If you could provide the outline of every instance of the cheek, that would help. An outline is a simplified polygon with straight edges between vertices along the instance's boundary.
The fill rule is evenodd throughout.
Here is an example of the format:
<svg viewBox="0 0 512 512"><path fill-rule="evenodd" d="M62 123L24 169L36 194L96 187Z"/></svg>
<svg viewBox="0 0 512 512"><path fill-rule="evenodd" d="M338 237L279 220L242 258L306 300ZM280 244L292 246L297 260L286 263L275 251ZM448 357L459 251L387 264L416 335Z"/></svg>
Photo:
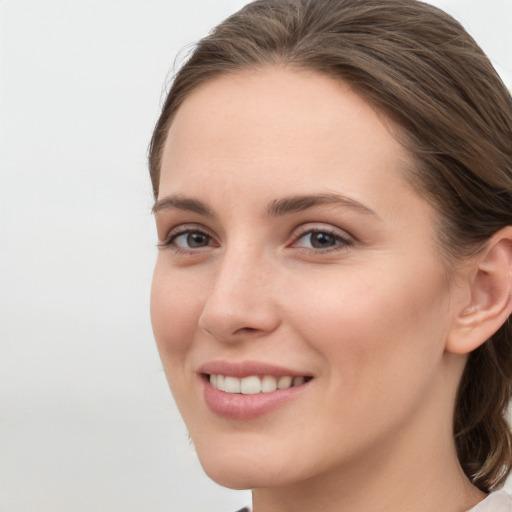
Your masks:
<svg viewBox="0 0 512 512"><path fill-rule="evenodd" d="M324 374L323 411L327 431L341 432L340 446L347 446L344 439L349 439L354 447L369 442L373 442L394 431L426 401L435 385L443 356L444 340L442 283L431 283L412 286L407 275L402 274L401 280L395 275L390 278L368 279L354 272L342 279L318 282L313 293L311 287L298 288L294 296L296 311L300 309L301 323L295 320L294 328L323 361ZM296 319L299 315L289 315Z"/></svg>
<svg viewBox="0 0 512 512"><path fill-rule="evenodd" d="M194 338L196 334L200 303L197 292L187 279L180 278L178 273L170 272L167 266L161 262L157 261L154 273L151 291L151 318L155 340L169 386L178 407L184 417L188 417L190 413L189 409L195 402L190 399L190 391L193 387L192 382L194 373L190 369L190 357Z"/></svg>
<svg viewBox="0 0 512 512"><path fill-rule="evenodd" d="M349 395L358 396L371 390L375 391L375 384L379 382L392 384L402 378L414 383L417 373L434 371L442 356L447 329L446 314L448 296L443 276L437 268L424 267L425 279L418 277L416 267L402 265L395 269L388 267L386 274L367 267L363 273L354 268L333 273L329 276L318 276L314 288L309 281L297 281L292 303L295 310L287 315L295 323L295 327L324 360L334 382L345 387Z"/></svg>
<svg viewBox="0 0 512 512"><path fill-rule="evenodd" d="M200 305L197 294L187 281L179 278L175 273L166 271L161 262L157 261L153 277L151 292L151 319L155 338L164 366L168 359L172 359L185 354L190 347L196 328L199 315Z"/></svg>

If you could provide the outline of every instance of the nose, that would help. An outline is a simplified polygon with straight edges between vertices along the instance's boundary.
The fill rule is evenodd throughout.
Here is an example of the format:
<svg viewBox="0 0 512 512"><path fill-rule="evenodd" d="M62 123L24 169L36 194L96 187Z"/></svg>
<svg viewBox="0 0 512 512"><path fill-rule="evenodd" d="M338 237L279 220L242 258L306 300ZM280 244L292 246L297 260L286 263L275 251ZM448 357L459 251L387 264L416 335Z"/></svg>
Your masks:
<svg viewBox="0 0 512 512"><path fill-rule="evenodd" d="M230 257L224 257L218 267L199 319L199 327L216 339L225 342L235 342L244 339L262 337L274 331L280 325L280 313L274 297L275 283L273 272L263 260L253 255L247 255L233 253Z"/></svg>

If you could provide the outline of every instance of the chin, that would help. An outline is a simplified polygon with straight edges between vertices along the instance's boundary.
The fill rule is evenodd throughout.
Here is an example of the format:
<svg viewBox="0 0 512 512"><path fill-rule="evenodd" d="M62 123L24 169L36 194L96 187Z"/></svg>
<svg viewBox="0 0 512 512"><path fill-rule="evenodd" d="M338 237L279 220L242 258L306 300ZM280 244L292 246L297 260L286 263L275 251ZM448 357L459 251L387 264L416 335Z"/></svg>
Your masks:
<svg viewBox="0 0 512 512"><path fill-rule="evenodd" d="M265 472L259 474L248 469L244 471L238 471L226 469L220 469L216 468L210 471L203 466L208 477L218 484L224 487L235 490L243 490L261 488L284 487L294 482L291 478L283 479L279 477L275 478L273 474Z"/></svg>
<svg viewBox="0 0 512 512"><path fill-rule="evenodd" d="M209 471L203 468L210 479L223 487L235 490L247 490L262 486L257 484L259 484L258 479L250 475L245 475L234 472L225 471L214 469L213 471Z"/></svg>
<svg viewBox="0 0 512 512"><path fill-rule="evenodd" d="M208 476L214 481L221 486L236 490L252 489L257 488L266 488L278 486L286 486L294 481L294 475L290 473L288 465L269 463L269 456L262 456L257 458L251 457L241 457L235 454L228 453L220 454L209 453L207 457L198 452L201 465Z"/></svg>

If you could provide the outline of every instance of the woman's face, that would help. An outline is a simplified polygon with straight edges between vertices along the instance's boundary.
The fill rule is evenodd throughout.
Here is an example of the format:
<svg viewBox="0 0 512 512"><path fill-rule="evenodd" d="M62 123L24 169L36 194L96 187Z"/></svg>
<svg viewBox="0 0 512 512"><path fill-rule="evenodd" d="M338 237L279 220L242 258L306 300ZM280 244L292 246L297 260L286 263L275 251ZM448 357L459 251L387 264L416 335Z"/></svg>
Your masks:
<svg viewBox="0 0 512 512"><path fill-rule="evenodd" d="M413 454L422 440L445 428L449 433L456 378L449 373L444 346L459 299L455 287L449 284L435 241L435 212L408 184L403 177L411 163L406 151L392 137L380 115L348 87L322 75L277 68L269 68L220 77L201 86L186 99L173 121L163 154L159 195L155 211L160 248L154 275L151 310L155 336L170 386L206 472L223 485L240 488L291 484L410 447Z"/></svg>

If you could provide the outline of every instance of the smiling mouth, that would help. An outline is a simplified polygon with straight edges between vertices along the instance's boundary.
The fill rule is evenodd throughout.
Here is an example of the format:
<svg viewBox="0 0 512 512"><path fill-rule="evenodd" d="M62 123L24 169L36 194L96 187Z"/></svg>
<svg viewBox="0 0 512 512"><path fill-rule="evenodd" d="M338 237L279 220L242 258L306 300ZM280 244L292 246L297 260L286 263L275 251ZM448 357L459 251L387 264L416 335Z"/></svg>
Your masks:
<svg viewBox="0 0 512 512"><path fill-rule="evenodd" d="M311 380L313 377L305 376L287 376L275 377L271 375L259 376L251 376L240 378L232 376L217 374L206 374L205 376L213 387L220 391L231 394L236 394L253 395L261 393L271 393L279 390L283 390L300 386Z"/></svg>

